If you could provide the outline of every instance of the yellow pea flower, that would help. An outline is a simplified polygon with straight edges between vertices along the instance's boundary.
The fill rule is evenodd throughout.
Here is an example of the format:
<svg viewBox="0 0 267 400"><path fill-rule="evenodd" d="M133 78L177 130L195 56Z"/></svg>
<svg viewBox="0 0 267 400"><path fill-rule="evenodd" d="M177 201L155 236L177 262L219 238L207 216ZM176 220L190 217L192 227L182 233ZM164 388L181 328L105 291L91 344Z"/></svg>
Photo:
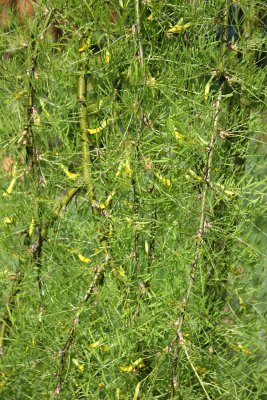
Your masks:
<svg viewBox="0 0 267 400"><path fill-rule="evenodd" d="M131 372L134 368L134 366L132 365L128 366L121 366L119 367L122 372Z"/></svg>
<svg viewBox="0 0 267 400"><path fill-rule="evenodd" d="M79 369L82 374L84 371L84 365L80 363L79 362L77 359L72 359L73 364Z"/></svg>
<svg viewBox="0 0 267 400"><path fill-rule="evenodd" d="M91 261L91 259L86 257L81 254L78 254L78 257L80 260L81 261L84 263L90 263Z"/></svg>
<svg viewBox="0 0 267 400"><path fill-rule="evenodd" d="M108 50L105 52L105 54L104 59L106 64L109 64L111 59L111 56Z"/></svg>
<svg viewBox="0 0 267 400"><path fill-rule="evenodd" d="M96 134L100 132L105 128L106 128L106 127L110 121L111 120L107 119L103 121L99 127L95 128L88 128L87 131L89 134Z"/></svg>
<svg viewBox="0 0 267 400"><path fill-rule="evenodd" d="M31 223L32 224L30 224L28 232L29 238L31 238L33 233L35 222L33 217Z"/></svg>
<svg viewBox="0 0 267 400"><path fill-rule="evenodd" d="M136 368L144 368L145 366L145 365L142 358L140 358L135 361L135 362L128 366L120 366L119 369L123 372L131 372Z"/></svg>
<svg viewBox="0 0 267 400"><path fill-rule="evenodd" d="M91 47L91 42L90 38L85 41L84 42L83 46L80 48L79 49L79 50L77 51L82 52Z"/></svg>
<svg viewBox="0 0 267 400"><path fill-rule="evenodd" d="M4 192L3 193L3 197L5 197L9 196L12 192L15 186L17 179L17 178L18 177L14 176L11 181L6 191Z"/></svg>
<svg viewBox="0 0 267 400"><path fill-rule="evenodd" d="M169 178L165 178L158 173L155 173L155 175L165 186L170 187L172 186L172 182Z"/></svg>
<svg viewBox="0 0 267 400"><path fill-rule="evenodd" d="M177 131L175 131L175 136L177 140L182 141L184 138L186 136L181 134Z"/></svg>
<svg viewBox="0 0 267 400"><path fill-rule="evenodd" d="M109 206L110 203L115 193L115 191L113 191L107 198L104 202L105 203L101 203L97 206L101 209L104 209Z"/></svg>
<svg viewBox="0 0 267 400"><path fill-rule="evenodd" d="M178 33L182 32L186 29L190 27L192 24L191 22L184 24L183 23L183 18L181 18L176 25L173 26L167 30L167 33Z"/></svg>
<svg viewBox="0 0 267 400"><path fill-rule="evenodd" d="M131 177L132 175L132 173L129 160L127 159L125 163L125 172L128 177Z"/></svg>
<svg viewBox="0 0 267 400"><path fill-rule="evenodd" d="M101 343L99 339L98 341L97 341L93 343L89 344L89 348L94 349L101 346Z"/></svg>
<svg viewBox="0 0 267 400"><path fill-rule="evenodd" d="M68 170L63 164L59 164L62 169L69 179L74 180L76 180L79 176L80 178L80 174L78 173L74 173Z"/></svg>
<svg viewBox="0 0 267 400"><path fill-rule="evenodd" d="M13 218L8 217L4 217L3 221L5 225L8 225L12 223L13 222Z"/></svg>

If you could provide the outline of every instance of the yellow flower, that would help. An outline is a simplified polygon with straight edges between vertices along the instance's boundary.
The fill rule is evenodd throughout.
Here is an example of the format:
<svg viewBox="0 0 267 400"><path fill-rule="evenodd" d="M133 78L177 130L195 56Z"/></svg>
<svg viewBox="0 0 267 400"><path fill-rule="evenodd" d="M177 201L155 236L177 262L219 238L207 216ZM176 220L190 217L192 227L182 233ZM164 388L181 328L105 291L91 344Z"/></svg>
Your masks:
<svg viewBox="0 0 267 400"><path fill-rule="evenodd" d="M178 33L182 32L186 29L190 27L193 24L189 22L190 23L183 24L183 18L181 18L176 25L173 26L167 30L167 33Z"/></svg>
<svg viewBox="0 0 267 400"><path fill-rule="evenodd" d="M82 261L84 263L90 263L91 261L91 259L86 257L81 254L78 254L78 256L81 262Z"/></svg>
<svg viewBox="0 0 267 400"><path fill-rule="evenodd" d="M196 181L201 182L203 178L195 173L193 170L189 169L188 172L189 172L191 176L193 176Z"/></svg>
<svg viewBox="0 0 267 400"><path fill-rule="evenodd" d="M239 350L243 352L243 353L247 355L251 355L253 353L250 350L245 347L240 343L237 343L237 345L234 345L230 344L230 347L235 351Z"/></svg>
<svg viewBox="0 0 267 400"><path fill-rule="evenodd" d="M239 342L237 346L244 354L248 355L252 354L250 350L245 347L240 343Z"/></svg>
<svg viewBox="0 0 267 400"><path fill-rule="evenodd" d="M80 47L78 51L81 52L83 52L87 49L91 47L91 42L90 38L88 39L84 42L82 47L81 48Z"/></svg>
<svg viewBox="0 0 267 400"><path fill-rule="evenodd" d="M82 374L84 371L84 365L79 363L80 362L76 359L72 359L73 364L79 369Z"/></svg>
<svg viewBox="0 0 267 400"><path fill-rule="evenodd" d="M127 176L131 177L132 175L130 164L128 158L125 163L125 172Z"/></svg>
<svg viewBox="0 0 267 400"><path fill-rule="evenodd" d="M93 343L89 344L89 348L94 349L102 345L101 344L100 340L99 339L98 341L97 341Z"/></svg>
<svg viewBox="0 0 267 400"><path fill-rule="evenodd" d="M147 77L146 82L147 85L153 87L157 86L157 82L156 78L155 78L150 75L150 76Z"/></svg>
<svg viewBox="0 0 267 400"><path fill-rule="evenodd" d="M155 175L165 186L170 187L172 186L172 181L170 179L166 178L165 178L158 173L155 173Z"/></svg>
<svg viewBox="0 0 267 400"><path fill-rule="evenodd" d="M30 224L28 232L29 238L31 238L33 233L35 222L34 223L34 218L32 218L31 224Z"/></svg>
<svg viewBox="0 0 267 400"><path fill-rule="evenodd" d="M128 365L130 366L121 366L119 367L122 372L131 372L134 368L134 366L132 365Z"/></svg>
<svg viewBox="0 0 267 400"><path fill-rule="evenodd" d="M184 139L185 135L180 134L178 131L175 131L175 135L176 139L180 141Z"/></svg>
<svg viewBox="0 0 267 400"><path fill-rule="evenodd" d="M17 179L17 178L18 177L14 176L11 181L7 189L3 194L4 198L5 197L9 196L12 192L16 183Z"/></svg>
<svg viewBox="0 0 267 400"><path fill-rule="evenodd" d="M140 358L135 361L135 362L128 366L121 366L119 367L122 372L131 372L136 368L141 368L145 367L145 365L142 358Z"/></svg>
<svg viewBox="0 0 267 400"><path fill-rule="evenodd" d="M12 223L13 222L13 218L8 217L4 217L3 221L5 225L8 225Z"/></svg>
<svg viewBox="0 0 267 400"><path fill-rule="evenodd" d="M99 127L95 128L88 128L87 131L89 134L96 134L100 132L107 126L110 121L107 119L108 120L104 120Z"/></svg>
<svg viewBox="0 0 267 400"><path fill-rule="evenodd" d="M74 173L68 170L63 164L59 164L62 169L69 179L74 180L75 180L81 175L78 173Z"/></svg>
<svg viewBox="0 0 267 400"><path fill-rule="evenodd" d="M121 160L116 173L115 176L117 177L121 175L121 171L123 164L123 160Z"/></svg>
<svg viewBox="0 0 267 400"><path fill-rule="evenodd" d="M106 64L109 64L110 62L111 56L108 50L105 52L105 54L104 59Z"/></svg>

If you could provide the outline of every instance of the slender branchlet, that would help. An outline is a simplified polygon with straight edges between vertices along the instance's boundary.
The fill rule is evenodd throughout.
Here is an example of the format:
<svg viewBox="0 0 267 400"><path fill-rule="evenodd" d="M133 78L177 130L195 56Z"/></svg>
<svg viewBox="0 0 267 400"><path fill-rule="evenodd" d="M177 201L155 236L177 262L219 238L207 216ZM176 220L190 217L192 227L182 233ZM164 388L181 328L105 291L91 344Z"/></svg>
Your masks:
<svg viewBox="0 0 267 400"><path fill-rule="evenodd" d="M142 40L141 33L141 29L140 10L140 0L135 0L135 4L136 22L136 32L137 36L138 50L139 54L138 54L140 62L141 67L144 68L144 56Z"/></svg>
<svg viewBox="0 0 267 400"><path fill-rule="evenodd" d="M205 227L207 219L206 217L207 201L207 197L210 186L211 168L213 159L214 149L218 132L218 124L222 98L222 87L220 87L217 99L214 106L215 110L214 115L213 131L207 150L207 160L203 170L203 187L199 221L199 228L195 236L196 248L193 260L190 268L189 277L186 293L182 301L181 312L175 324L175 334L167 350L168 351L172 352L172 380L171 384L172 388L172 393L173 399L176 395L177 388L178 384L177 379L177 374L180 350L182 349L185 342L183 335L183 326L188 306L193 288L198 267L204 243Z"/></svg>
<svg viewBox="0 0 267 400"><path fill-rule="evenodd" d="M89 136L87 131L88 127L87 118L87 103L86 99L87 95L87 83L86 74L85 70L87 61L86 52L87 44L85 38L82 38L81 42L80 53L80 66L78 79L77 84L77 95L79 111L79 123L81 139L82 159L82 165L83 175L85 183L88 193L90 205L95 216L97 212L94 207L95 200L95 196L91 171L91 160L90 147Z"/></svg>
<svg viewBox="0 0 267 400"><path fill-rule="evenodd" d="M21 137L18 142L20 153L20 160L24 163L26 163L26 168L28 171L33 171L36 178L36 185L38 191L38 177L35 172L35 165L37 162L37 158L34 149L34 138L33 134L34 118L34 93L35 95L34 80L36 79L39 50L39 43L37 39L37 35L44 35L50 22L52 14L51 10L46 17L43 24L37 24L35 31L31 36L28 47L28 53L27 72L25 76L25 86L26 98L24 108L24 127ZM15 280L12 286L11 293L7 302L7 309L10 311L5 313L0 330L0 354L3 354L4 339L8 333L8 329L11 323L10 313L12 313L14 308L16 296L20 289L20 285L24 276L19 267L16 272ZM42 283L40 272L41 264L41 251L43 239L39 234L39 241L38 245L31 244L31 249L34 249L33 253L35 260L38 272L37 278L40 295L41 297L43 292ZM42 305L40 302L40 309L42 309Z"/></svg>
<svg viewBox="0 0 267 400"><path fill-rule="evenodd" d="M80 54L80 71L78 77L77 92L77 96L79 107L79 123L81 139L81 144L83 161L82 162L84 183L88 192L89 200L89 205L92 210L95 228L97 232L99 242L104 254L104 258L99 266L95 267L93 271L93 278L81 301L77 307L72 322L67 338L63 347L59 352L60 362L56 374L56 382L53 394L53 398L61 393L64 374L66 367L66 358L70 348L75 340L76 328L79 323L80 316L86 304L92 295L97 292L97 287L103 284L106 265L110 262L110 258L108 244L105 233L103 231L99 217L99 210L97 205L93 180L91 170L92 163L90 149L90 144L88 136L87 111L87 105L86 101L87 97L87 87L85 67L87 60L85 50L88 46L84 37L81 42L81 46L79 50Z"/></svg>
<svg viewBox="0 0 267 400"><path fill-rule="evenodd" d="M58 369L56 375L56 384L53 393L52 398L54 398L60 394L62 389L62 383L64 376L64 372L66 368L66 358L71 347L75 340L76 328L79 323L80 316L86 304L91 296L95 294L99 285L103 281L104 264L94 268L94 275L91 283L89 287L86 291L82 300L76 308L75 314L72 320L72 323L68 335L67 339L64 344L63 348L58 353L60 360Z"/></svg>
<svg viewBox="0 0 267 400"><path fill-rule="evenodd" d="M14 276L14 281L7 303L7 310L2 317L2 322L0 328L0 355L1 357L4 353L4 342L7 337L9 328L11 323L10 315L13 311L15 304L16 297L20 289L20 285L23 279L24 275L23 273L18 270Z"/></svg>
<svg viewBox="0 0 267 400"><path fill-rule="evenodd" d="M140 70L139 79L143 82L144 67L144 63L143 46L141 38L141 32L140 9L140 0L135 0L135 17L136 37L138 49L138 59L140 66ZM140 136L143 124L143 115L144 115L141 96L138 100L138 126L135 145L134 152L138 162L140 157L139 152L139 148ZM137 278L139 281L141 274L139 255L139 232L135 231L134 244L134 249L133 253L135 258L136 264L136 268ZM137 177L133 176L132 181L133 192L134 198L134 210L136 218L140 213L140 209L139 196L137 186L136 178ZM143 284L139 282L139 286Z"/></svg>
<svg viewBox="0 0 267 400"><path fill-rule="evenodd" d="M73 198L77 193L81 187L76 187L68 190L64 195L64 196L57 201L53 209L51 217L44 224L37 227L39 233L37 242L31 241L27 243L27 250L31 250L30 251L37 266L38 267L41 261L42 253L42 249L43 245L47 238L48 233L48 229L52 227L54 223L60 216L62 209L65 209ZM2 318L2 323L0 329L0 355L3 354L4 346L4 341L8 333L9 328L11 323L10 314L13 310L15 303L16 296L20 289L20 285L23 279L24 275L23 271L18 270L14 278L15 278L9 298L7 304L7 311ZM39 308L39 321L42 317L43 306L41 301ZM38 282L39 290L43 290L42 283ZM25 233L27 236L28 232L28 228Z"/></svg>

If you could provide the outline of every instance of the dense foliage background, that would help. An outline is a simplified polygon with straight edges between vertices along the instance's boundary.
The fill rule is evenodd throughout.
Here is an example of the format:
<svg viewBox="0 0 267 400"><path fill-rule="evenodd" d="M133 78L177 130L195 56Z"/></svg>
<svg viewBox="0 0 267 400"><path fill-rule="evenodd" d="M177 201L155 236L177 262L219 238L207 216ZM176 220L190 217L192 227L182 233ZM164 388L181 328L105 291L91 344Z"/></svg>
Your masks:
<svg viewBox="0 0 267 400"><path fill-rule="evenodd" d="M266 108L266 10L264 1L139 1L40 1L30 9L27 1L12 8L1 2L0 131L1 146L0 249L1 318L0 335L0 399L59 399L267 399L266 365L266 290L264 244L264 222L266 187Z"/></svg>

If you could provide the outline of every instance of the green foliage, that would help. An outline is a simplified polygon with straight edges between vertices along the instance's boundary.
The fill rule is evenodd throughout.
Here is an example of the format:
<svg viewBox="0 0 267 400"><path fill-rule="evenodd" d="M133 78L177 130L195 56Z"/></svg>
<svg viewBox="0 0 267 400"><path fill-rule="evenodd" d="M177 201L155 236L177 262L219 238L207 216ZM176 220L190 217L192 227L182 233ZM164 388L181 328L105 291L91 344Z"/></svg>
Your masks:
<svg viewBox="0 0 267 400"><path fill-rule="evenodd" d="M1 141L0 246L1 324L0 399L150 399L266 399L266 293L264 237L266 151L264 147L266 125L265 94L266 71L257 65L257 54L263 50L263 1L242 1L243 14L238 21L238 39L227 41L229 2L167 1L73 1L68 3L58 0L45 5L41 0L35 7L35 17L26 19L23 23L14 17L12 24L1 31L0 136ZM86 103L77 94L78 81L86 84ZM60 29L60 36L55 38L52 23ZM223 26L224 32L216 41L216 33Z"/></svg>

